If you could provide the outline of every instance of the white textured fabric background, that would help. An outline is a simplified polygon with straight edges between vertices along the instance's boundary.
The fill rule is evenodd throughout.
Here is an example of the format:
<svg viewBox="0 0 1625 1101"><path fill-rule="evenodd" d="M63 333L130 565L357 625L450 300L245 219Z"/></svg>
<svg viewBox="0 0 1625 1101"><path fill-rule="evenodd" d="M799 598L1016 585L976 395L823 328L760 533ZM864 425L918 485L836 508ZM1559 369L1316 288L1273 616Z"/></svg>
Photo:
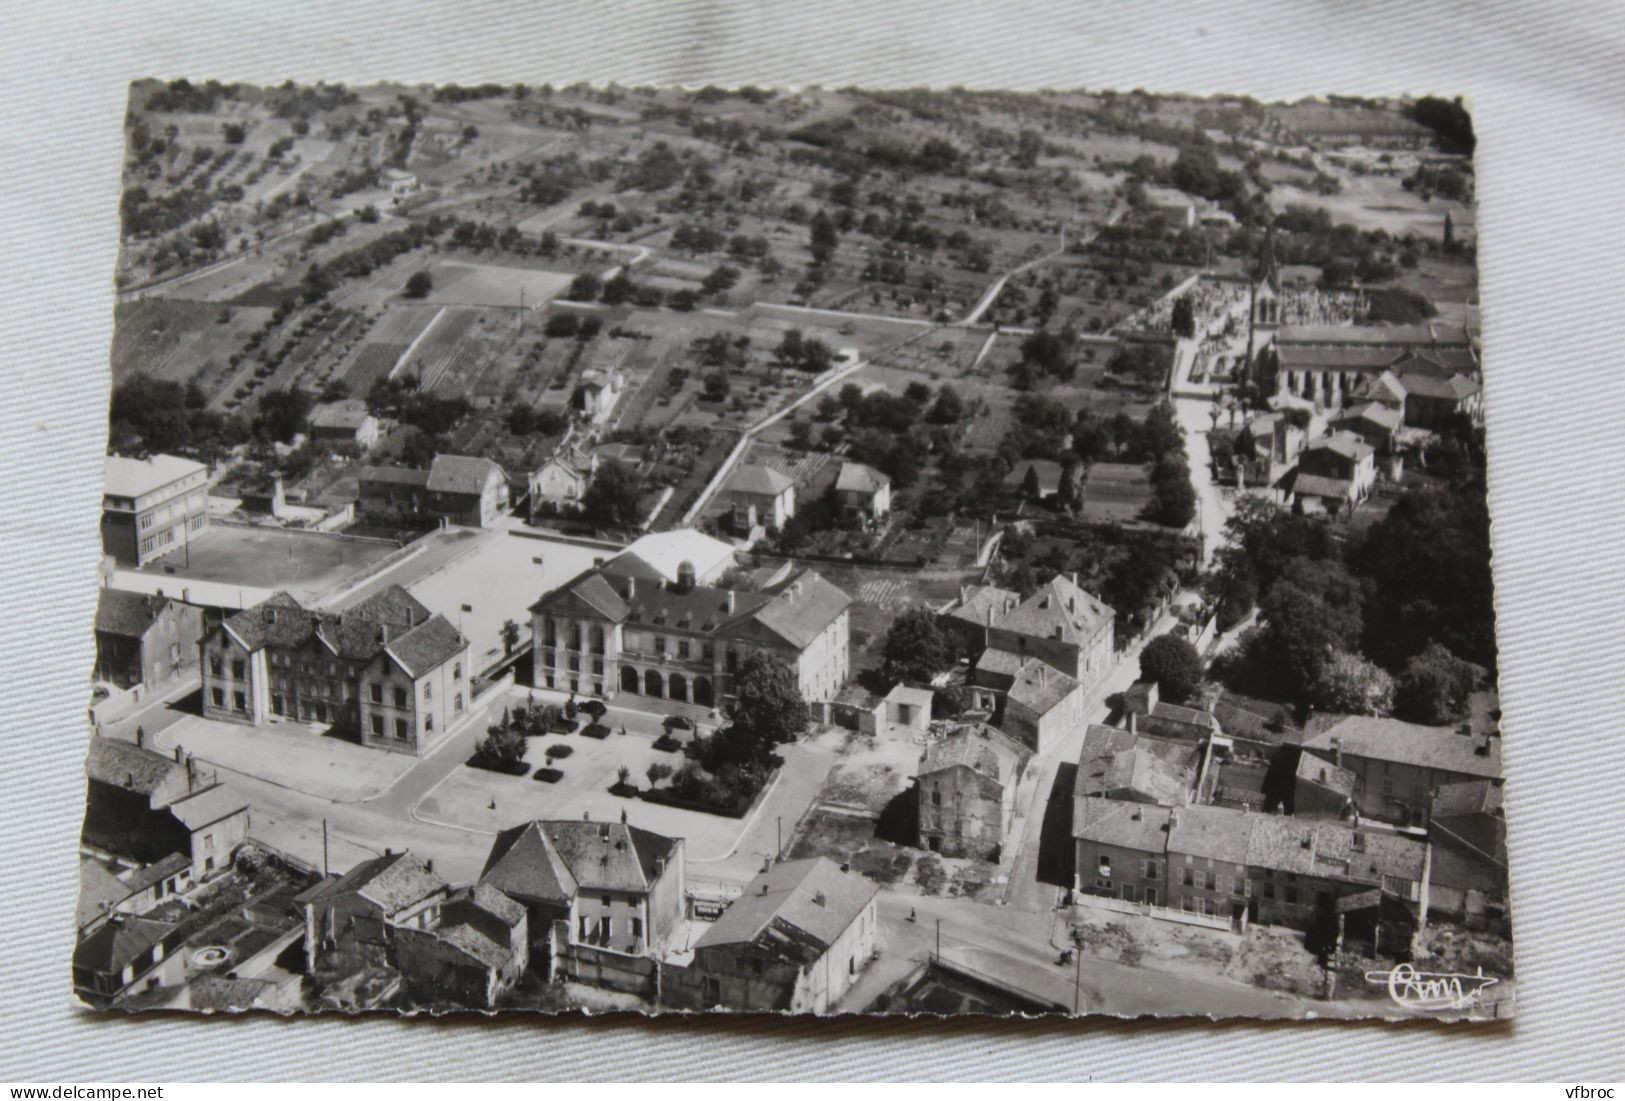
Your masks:
<svg viewBox="0 0 1625 1101"><path fill-rule="evenodd" d="M1625 9L1615 4L1294 3L1288 0L1177 4L677 3L9 3L0 10L0 242L0 444L3 448L0 718L0 1081L419 1078L1476 1078L1621 1079L1625 990L1619 948L1625 892L1618 674L1625 659L1625 601L1620 600L1625 373L1620 361ZM98 536L97 526L125 84L137 75L273 82L285 79L770 84L1116 88L1283 97L1323 92L1467 94L1478 126L1487 396L1520 998L1512 1027L1082 1021L1066 1022L546 1019L449 1021L102 1019L72 1008L68 976Z"/></svg>

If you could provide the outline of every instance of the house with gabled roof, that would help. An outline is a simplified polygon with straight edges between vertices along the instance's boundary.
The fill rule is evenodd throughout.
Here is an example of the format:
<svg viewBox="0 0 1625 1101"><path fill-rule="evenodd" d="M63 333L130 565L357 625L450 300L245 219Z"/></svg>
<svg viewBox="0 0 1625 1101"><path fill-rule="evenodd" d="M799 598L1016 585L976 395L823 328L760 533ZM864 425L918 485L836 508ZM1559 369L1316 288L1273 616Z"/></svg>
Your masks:
<svg viewBox="0 0 1625 1101"><path fill-rule="evenodd" d="M732 525L735 532L746 535L757 527L781 529L796 512L796 492L794 480L777 469L763 464L747 464L738 468L728 481L728 491L732 509Z"/></svg>
<svg viewBox="0 0 1625 1101"><path fill-rule="evenodd" d="M285 591L230 617L206 635L203 645L203 710L206 717L258 725L281 719L327 724L356 733L364 745L415 754L439 739L472 702L467 640L442 615L432 613L400 585L392 585L339 612L308 610Z"/></svg>
<svg viewBox="0 0 1625 1101"><path fill-rule="evenodd" d="M202 610L194 605L160 596L105 587L99 590L95 626L96 650L95 678L122 688L159 685L171 678L196 672L203 621Z"/></svg>
<svg viewBox="0 0 1625 1101"><path fill-rule="evenodd" d="M1430 807L1428 834L1434 852L1428 881L1430 910L1473 928L1506 929L1509 886L1509 872L1502 783L1483 779L1443 784L1434 791Z"/></svg>
<svg viewBox="0 0 1625 1101"><path fill-rule="evenodd" d="M90 1005L105 1008L132 994L154 992L164 987L178 987L185 975L185 957L176 950L183 941L183 929L175 923L136 915L119 914L115 916L78 941L73 952L72 968L74 992Z"/></svg>
<svg viewBox="0 0 1625 1101"><path fill-rule="evenodd" d="M560 448L528 475L529 505L533 518L543 506L568 509L579 508L599 464L595 453L570 446Z"/></svg>
<svg viewBox="0 0 1625 1101"><path fill-rule="evenodd" d="M626 957L656 959L669 950L685 913L685 846L682 838L672 838L623 823L582 820L536 820L499 832L492 845L479 881L523 906L528 914L532 964L550 974L566 974L594 983L594 975L607 976L607 984L641 988L652 973L623 964Z"/></svg>
<svg viewBox="0 0 1625 1101"><path fill-rule="evenodd" d="M866 524L882 519L891 509L891 481L886 475L866 464L847 461L841 464L835 485L836 506L844 520Z"/></svg>
<svg viewBox="0 0 1625 1101"><path fill-rule="evenodd" d="M396 928L434 929L440 922L440 908L450 895L450 888L428 863L408 851L386 851L383 855L361 862L342 874L330 875L294 899L304 919L307 972L315 972L326 954L344 946L383 951L391 945Z"/></svg>
<svg viewBox="0 0 1625 1101"><path fill-rule="evenodd" d="M471 527L490 527L509 509L507 478L501 467L487 458L453 455L436 455L428 471L392 466L366 466L358 475L358 511L375 519L399 522L434 520Z"/></svg>
<svg viewBox="0 0 1625 1101"><path fill-rule="evenodd" d="M1190 742L1160 738L1121 728L1092 723L1086 730L1074 783L1074 798L1097 796L1119 800L1173 806L1188 805L1197 798L1206 748Z"/></svg>
<svg viewBox="0 0 1625 1101"><path fill-rule="evenodd" d="M920 846L950 856L997 861L1016 811L1015 792L1033 752L1026 745L988 723L976 722L955 725L945 736L926 744L917 772L917 827Z"/></svg>
<svg viewBox="0 0 1625 1101"><path fill-rule="evenodd" d="M365 401L351 398L317 405L312 411L309 420L309 428L312 438L355 448L365 453L377 445L380 436L380 426L377 418L372 414Z"/></svg>
<svg viewBox="0 0 1625 1101"><path fill-rule="evenodd" d="M674 992L686 1004L744 1010L823 1014L833 1010L876 953L878 887L867 878L843 869L825 857L775 863L756 876L694 945L692 964L672 975Z"/></svg>
<svg viewBox="0 0 1625 1101"><path fill-rule="evenodd" d="M1425 826L1434 791L1444 785L1481 780L1499 782L1502 776L1499 736L1457 732L1456 728L1425 726L1389 718L1327 715L1313 718L1304 732L1302 751L1354 773L1352 799L1360 814L1404 825Z"/></svg>
<svg viewBox="0 0 1625 1101"><path fill-rule="evenodd" d="M629 552L586 571L548 593L531 606L535 685L637 706L639 696L708 710L724 706L735 696L740 661L753 652L764 651L785 660L795 674L804 700L820 706L834 700L849 674L849 610L851 598L812 570L801 570L757 591L702 584L693 565L680 563L674 581L646 562L633 545Z"/></svg>

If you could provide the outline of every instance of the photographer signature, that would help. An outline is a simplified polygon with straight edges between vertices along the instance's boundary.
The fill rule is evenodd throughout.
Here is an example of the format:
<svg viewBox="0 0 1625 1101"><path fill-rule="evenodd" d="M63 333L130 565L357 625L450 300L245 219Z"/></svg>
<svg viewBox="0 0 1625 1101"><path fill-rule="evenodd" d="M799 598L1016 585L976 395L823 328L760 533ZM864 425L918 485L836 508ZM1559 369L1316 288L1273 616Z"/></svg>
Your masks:
<svg viewBox="0 0 1625 1101"><path fill-rule="evenodd" d="M1401 1007L1424 1010L1464 1010L1478 1004L1485 990L1500 981L1497 977L1484 975L1481 967L1476 974L1456 973L1434 973L1418 971L1410 963L1399 963L1390 971L1375 970L1365 972L1365 978L1370 983L1386 985L1391 999Z"/></svg>

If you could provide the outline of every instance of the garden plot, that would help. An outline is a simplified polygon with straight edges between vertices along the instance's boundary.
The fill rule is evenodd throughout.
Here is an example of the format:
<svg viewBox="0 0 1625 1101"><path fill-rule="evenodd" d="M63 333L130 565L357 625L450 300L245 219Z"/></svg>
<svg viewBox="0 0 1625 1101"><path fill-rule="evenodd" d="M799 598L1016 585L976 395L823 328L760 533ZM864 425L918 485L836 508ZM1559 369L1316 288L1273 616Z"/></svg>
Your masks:
<svg viewBox="0 0 1625 1101"><path fill-rule="evenodd" d="M569 287L574 275L552 271L447 260L436 262L431 270L433 285L426 301L450 305L519 307L522 301L526 307L540 306Z"/></svg>

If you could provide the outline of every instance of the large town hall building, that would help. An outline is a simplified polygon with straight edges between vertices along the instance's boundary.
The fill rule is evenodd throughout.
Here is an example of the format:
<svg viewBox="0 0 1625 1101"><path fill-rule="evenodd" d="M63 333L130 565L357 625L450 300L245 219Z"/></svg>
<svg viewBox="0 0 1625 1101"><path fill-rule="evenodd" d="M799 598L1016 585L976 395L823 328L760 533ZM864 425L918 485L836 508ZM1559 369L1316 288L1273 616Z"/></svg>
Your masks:
<svg viewBox="0 0 1625 1101"><path fill-rule="evenodd" d="M735 694L734 680L741 663L753 652L765 651L783 659L796 674L799 690L809 704L827 703L840 691L849 673L849 596L813 571L802 570L754 592L697 583L694 568L685 561L672 580L635 553L627 552L579 575L532 605L535 686L600 698L620 697L623 704L636 706L636 696L709 708L724 706Z"/></svg>

